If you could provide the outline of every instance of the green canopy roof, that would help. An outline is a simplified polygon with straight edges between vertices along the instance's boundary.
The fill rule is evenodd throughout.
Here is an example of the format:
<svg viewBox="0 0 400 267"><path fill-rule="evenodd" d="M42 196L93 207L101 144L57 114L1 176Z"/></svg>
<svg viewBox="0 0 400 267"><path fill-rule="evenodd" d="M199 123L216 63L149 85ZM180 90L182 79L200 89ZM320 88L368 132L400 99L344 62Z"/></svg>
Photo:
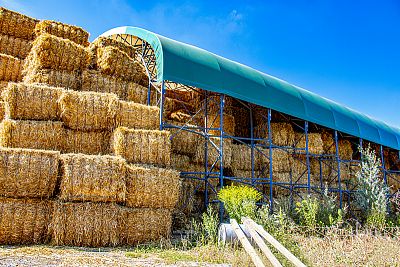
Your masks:
<svg viewBox="0 0 400 267"><path fill-rule="evenodd" d="M157 81L167 80L215 92L221 93L284 113L330 128L386 146L400 151L400 129L390 126L383 122L376 120L356 111L308 91L239 63L224 58L202 49L164 37L141 28L125 26L112 29L102 34L102 36L109 36L117 34L124 34L136 36L144 40L150 44L155 52L157 68Z"/></svg>

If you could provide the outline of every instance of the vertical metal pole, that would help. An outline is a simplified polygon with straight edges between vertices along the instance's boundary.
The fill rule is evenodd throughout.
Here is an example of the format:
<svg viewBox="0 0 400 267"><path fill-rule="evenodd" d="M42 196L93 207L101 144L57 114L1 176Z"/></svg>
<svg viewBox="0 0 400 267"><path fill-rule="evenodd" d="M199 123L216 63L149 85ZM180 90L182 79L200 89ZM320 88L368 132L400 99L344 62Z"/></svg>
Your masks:
<svg viewBox="0 0 400 267"><path fill-rule="evenodd" d="M305 131L306 146L305 148L306 152L306 156L307 174L307 191L309 195L311 192L311 181L310 164L309 146L308 130L309 126L308 121L305 121L304 131Z"/></svg>
<svg viewBox="0 0 400 267"><path fill-rule="evenodd" d="M268 133L269 153L269 180L270 190L269 194L270 210L271 214L273 211L273 166L273 160L272 141L271 122L271 110L272 109L268 108L268 120L267 118Z"/></svg>
<svg viewBox="0 0 400 267"><path fill-rule="evenodd" d="M149 83L148 87L147 100L147 105L150 106L151 102L151 81L150 72L149 75Z"/></svg>
<svg viewBox="0 0 400 267"><path fill-rule="evenodd" d="M220 149L220 159L219 178L220 188L223 188L223 170L224 166L223 162L224 156L223 144L224 136L224 127L223 129L224 123L223 125L224 120L223 115L225 99L225 95L223 93L220 97ZM222 222L224 210L224 207L222 202L220 202L219 209L220 221Z"/></svg>
<svg viewBox="0 0 400 267"><path fill-rule="evenodd" d="M160 124L159 129L162 130L163 130L163 120L164 106L165 90L165 82L164 80L162 81L161 92L160 109Z"/></svg>
<svg viewBox="0 0 400 267"><path fill-rule="evenodd" d="M342 200L343 200L341 182L341 162L339 154L338 136L338 133L336 129L334 132L335 144L336 156L338 171L337 170L338 176L338 181L339 199L340 202L339 205L342 210Z"/></svg>

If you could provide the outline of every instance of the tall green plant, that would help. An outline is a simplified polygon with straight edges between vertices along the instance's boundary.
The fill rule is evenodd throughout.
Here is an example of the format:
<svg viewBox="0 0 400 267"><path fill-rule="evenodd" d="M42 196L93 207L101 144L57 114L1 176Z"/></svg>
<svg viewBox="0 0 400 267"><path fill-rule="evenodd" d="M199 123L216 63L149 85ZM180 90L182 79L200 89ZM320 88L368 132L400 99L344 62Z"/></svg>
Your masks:
<svg viewBox="0 0 400 267"><path fill-rule="evenodd" d="M257 210L256 202L262 199L262 194L253 188L246 186L228 186L220 190L218 194L219 199L223 202L226 210L230 218L235 219L239 222L241 221L241 217L249 217L255 219L256 215L256 208Z"/></svg>
<svg viewBox="0 0 400 267"><path fill-rule="evenodd" d="M356 202L363 211L366 216L368 225L380 227L384 225L387 212L387 201L388 187L381 178L380 171L381 162L369 145L366 149L359 147L359 150L362 154L361 163L361 168L356 174L359 188L356 194Z"/></svg>

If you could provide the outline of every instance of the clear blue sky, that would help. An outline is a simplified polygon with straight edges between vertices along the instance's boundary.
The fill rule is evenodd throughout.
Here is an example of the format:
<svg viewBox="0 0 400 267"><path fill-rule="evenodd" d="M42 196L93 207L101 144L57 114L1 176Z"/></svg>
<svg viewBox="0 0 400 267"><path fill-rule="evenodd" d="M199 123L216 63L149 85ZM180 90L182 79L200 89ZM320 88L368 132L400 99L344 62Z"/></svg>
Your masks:
<svg viewBox="0 0 400 267"><path fill-rule="evenodd" d="M169 0L165 1L89 0L50 1L46 0L0 0L0 5L42 19L52 19L81 26L90 32L92 39L110 28L128 25L142 27L168 37L195 45L280 78L396 126L400 125L400 0L319 0L276 0L254 1L239 0L221 1L189 1Z"/></svg>

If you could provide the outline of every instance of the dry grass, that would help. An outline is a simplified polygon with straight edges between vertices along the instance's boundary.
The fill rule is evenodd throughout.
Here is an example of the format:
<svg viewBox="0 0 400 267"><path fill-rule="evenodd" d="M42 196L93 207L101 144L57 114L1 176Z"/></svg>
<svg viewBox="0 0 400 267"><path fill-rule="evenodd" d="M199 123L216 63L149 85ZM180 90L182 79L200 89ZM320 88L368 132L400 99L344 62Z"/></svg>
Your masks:
<svg viewBox="0 0 400 267"><path fill-rule="evenodd" d="M89 33L80 27L75 26L66 24L59 22L47 20L43 20L36 24L35 33L36 37L37 37L43 34L49 34L57 36L66 39L68 39L80 45L87 46L89 45Z"/></svg>
<svg viewBox="0 0 400 267"><path fill-rule="evenodd" d="M149 106L132 102L123 101L119 101L119 105L118 110L116 117L116 126L124 126L130 128L151 130L155 130L159 128L160 108L153 106Z"/></svg>
<svg viewBox="0 0 400 267"><path fill-rule="evenodd" d="M34 29L38 21L38 20L32 18L10 10L0 7L0 33L12 36L29 40L33 39L34 35Z"/></svg>
<svg viewBox="0 0 400 267"><path fill-rule="evenodd" d="M5 103L2 101L0 101L0 121L2 121L5 117Z"/></svg>
<svg viewBox="0 0 400 267"><path fill-rule="evenodd" d="M22 74L23 60L17 58L9 55L4 54L0 54L0 80L5 81L12 81L17 82L22 80Z"/></svg>
<svg viewBox="0 0 400 267"><path fill-rule="evenodd" d="M82 70L88 67L90 59L89 52L82 46L75 43L75 42L52 35L46 34L42 34L33 41L31 52L26 59L24 69L24 73L29 73L30 69L48 69L48 68L72 72L73 71Z"/></svg>
<svg viewBox="0 0 400 267"><path fill-rule="evenodd" d="M136 130L123 127L118 127L114 132L112 139L112 147L115 155L121 156L129 162L134 163L152 164L164 167L165 166L170 166L171 161L170 157L171 151L171 144L169 138L170 134L168 131L148 130Z"/></svg>
<svg viewBox="0 0 400 267"><path fill-rule="evenodd" d="M59 102L61 113L61 118L67 127L74 129L87 131L96 130L105 130L112 129L115 124L115 118L118 108L118 97L113 94L90 92L85 92L65 91L61 96Z"/></svg>
<svg viewBox="0 0 400 267"><path fill-rule="evenodd" d="M49 69L33 68L29 68L23 77L23 81L30 84L33 83L44 84L55 87L62 87L67 89L76 90L80 90L81 86L81 77L77 71L72 72L59 70Z"/></svg>
<svg viewBox="0 0 400 267"><path fill-rule="evenodd" d="M0 125L0 145L5 147L24 148L38 149L63 151L65 145L65 132L61 122L45 121L32 121L14 120L4 119Z"/></svg>
<svg viewBox="0 0 400 267"><path fill-rule="evenodd" d="M132 165L128 167L127 181L126 182L127 187L126 198L126 205L130 207L151 208L165 208L170 209L174 207L178 199L179 187L179 172L170 169L154 168L149 168Z"/></svg>
<svg viewBox="0 0 400 267"><path fill-rule="evenodd" d="M53 203L50 201L34 199L22 199L0 198L0 244L40 244L47 241L49 237L48 234L48 227L51 219L52 207Z"/></svg>
<svg viewBox="0 0 400 267"><path fill-rule="evenodd" d="M59 156L60 156L59 152L52 151L8 148L0 148L0 195L8 197L24 197L47 198L52 196L55 188L58 176Z"/></svg>
<svg viewBox="0 0 400 267"><path fill-rule="evenodd" d="M63 91L61 88L57 88L40 85L29 85L21 83L9 83L8 88L4 91L2 95L5 102L5 113L7 118L14 119L39 120L57 120L59 117L59 111L57 102Z"/></svg>
<svg viewBox="0 0 400 267"><path fill-rule="evenodd" d="M31 41L24 39L11 36L7 35L0 34L0 53L5 54L7 54L18 58L23 59L27 56L31 49L32 45Z"/></svg>
<svg viewBox="0 0 400 267"><path fill-rule="evenodd" d="M59 198L64 201L81 201L104 202L113 202L124 203L126 191L126 163L122 158L110 156L101 156L78 154L64 154L61 156L62 170Z"/></svg>

